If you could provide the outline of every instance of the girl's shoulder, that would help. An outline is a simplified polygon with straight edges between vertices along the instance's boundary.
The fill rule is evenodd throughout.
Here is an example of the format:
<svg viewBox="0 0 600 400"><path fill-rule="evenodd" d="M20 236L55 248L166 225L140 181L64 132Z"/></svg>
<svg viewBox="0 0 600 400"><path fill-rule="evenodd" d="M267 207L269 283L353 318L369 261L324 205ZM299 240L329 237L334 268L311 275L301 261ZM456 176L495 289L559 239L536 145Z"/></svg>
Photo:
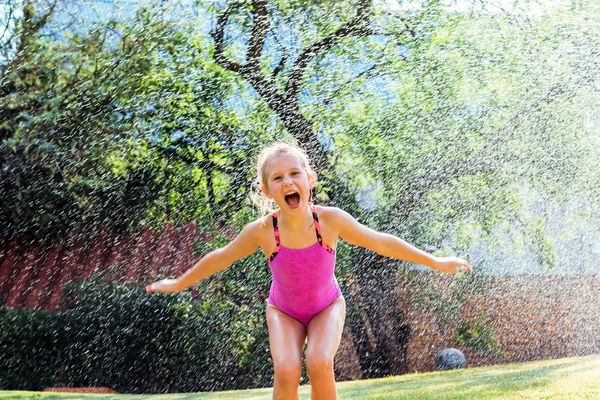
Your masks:
<svg viewBox="0 0 600 400"><path fill-rule="evenodd" d="M273 236L273 225L270 219L271 215L266 215L268 216L261 217L247 224L238 235L235 240L243 241L247 241L250 243L252 243L264 248L266 242L269 238Z"/></svg>
<svg viewBox="0 0 600 400"><path fill-rule="evenodd" d="M342 209L337 207L319 206L315 206L320 221L323 221L333 227L336 227L341 229L348 226L348 224L352 224L356 222L355 218L350 214Z"/></svg>
<svg viewBox="0 0 600 400"><path fill-rule="evenodd" d="M259 235L270 232L274 229L273 228L272 213L259 218L252 222L248 224L246 228L254 234Z"/></svg>
<svg viewBox="0 0 600 400"><path fill-rule="evenodd" d="M334 222L340 219L345 213L344 211L337 207L315 205L316 212L320 221L329 222Z"/></svg>

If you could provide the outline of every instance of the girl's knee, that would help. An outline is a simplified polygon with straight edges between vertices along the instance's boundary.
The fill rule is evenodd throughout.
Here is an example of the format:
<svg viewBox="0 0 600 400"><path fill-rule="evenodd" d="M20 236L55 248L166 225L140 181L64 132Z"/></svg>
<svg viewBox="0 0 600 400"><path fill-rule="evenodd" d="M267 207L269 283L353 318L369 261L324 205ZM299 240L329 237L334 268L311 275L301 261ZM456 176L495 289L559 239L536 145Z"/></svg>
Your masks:
<svg viewBox="0 0 600 400"><path fill-rule="evenodd" d="M334 361L333 356L326 355L322 354L306 354L306 367L308 375L313 379L318 376L327 375L333 373L333 369Z"/></svg>
<svg viewBox="0 0 600 400"><path fill-rule="evenodd" d="M288 382L297 385L299 384L301 376L301 361L292 359L283 359L281 360L274 360L274 368L275 378L281 382Z"/></svg>

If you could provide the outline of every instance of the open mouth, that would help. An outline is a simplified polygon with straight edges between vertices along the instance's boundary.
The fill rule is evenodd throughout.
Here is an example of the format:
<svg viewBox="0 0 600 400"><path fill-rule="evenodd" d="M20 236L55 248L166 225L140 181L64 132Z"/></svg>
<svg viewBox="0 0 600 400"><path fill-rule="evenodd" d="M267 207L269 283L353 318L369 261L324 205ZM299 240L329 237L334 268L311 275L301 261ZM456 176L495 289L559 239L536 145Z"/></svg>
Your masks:
<svg viewBox="0 0 600 400"><path fill-rule="evenodd" d="M299 205L300 201L300 197L298 193L296 192L291 192L285 195L285 200L289 207L292 208L297 208Z"/></svg>

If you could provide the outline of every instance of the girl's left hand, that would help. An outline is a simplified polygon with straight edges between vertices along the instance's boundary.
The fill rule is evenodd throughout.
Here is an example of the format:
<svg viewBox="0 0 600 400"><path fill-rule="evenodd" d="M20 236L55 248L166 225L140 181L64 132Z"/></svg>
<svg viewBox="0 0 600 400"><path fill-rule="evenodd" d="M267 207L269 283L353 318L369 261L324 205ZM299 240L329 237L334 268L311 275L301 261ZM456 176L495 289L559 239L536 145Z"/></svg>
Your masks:
<svg viewBox="0 0 600 400"><path fill-rule="evenodd" d="M158 281L146 286L146 290L148 293L151 292L172 293L177 292L184 290L184 288L181 288L177 279L165 279Z"/></svg>
<svg viewBox="0 0 600 400"><path fill-rule="evenodd" d="M466 260L456 257L438 257L437 260L436 265L434 268L439 271L452 274L456 274L459 270L460 267L464 267L468 272L472 272L473 268Z"/></svg>

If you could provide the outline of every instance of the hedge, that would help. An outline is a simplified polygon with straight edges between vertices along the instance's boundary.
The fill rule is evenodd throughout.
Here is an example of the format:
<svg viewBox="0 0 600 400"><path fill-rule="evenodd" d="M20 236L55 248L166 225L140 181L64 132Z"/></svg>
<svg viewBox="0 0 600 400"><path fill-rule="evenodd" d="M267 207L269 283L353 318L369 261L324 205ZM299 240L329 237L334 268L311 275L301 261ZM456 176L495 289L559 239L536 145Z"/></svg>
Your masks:
<svg viewBox="0 0 600 400"><path fill-rule="evenodd" d="M264 316L264 304L237 304L227 295L214 295L198 300L189 292L173 294L149 294L139 285L117 283L95 278L83 282L71 283L65 288L67 306L60 311L0 309L0 388L7 390L41 390L46 387L66 386L73 387L106 386L122 393L153 393L209 391L259 387L272 385L272 365L268 345L268 334Z"/></svg>

